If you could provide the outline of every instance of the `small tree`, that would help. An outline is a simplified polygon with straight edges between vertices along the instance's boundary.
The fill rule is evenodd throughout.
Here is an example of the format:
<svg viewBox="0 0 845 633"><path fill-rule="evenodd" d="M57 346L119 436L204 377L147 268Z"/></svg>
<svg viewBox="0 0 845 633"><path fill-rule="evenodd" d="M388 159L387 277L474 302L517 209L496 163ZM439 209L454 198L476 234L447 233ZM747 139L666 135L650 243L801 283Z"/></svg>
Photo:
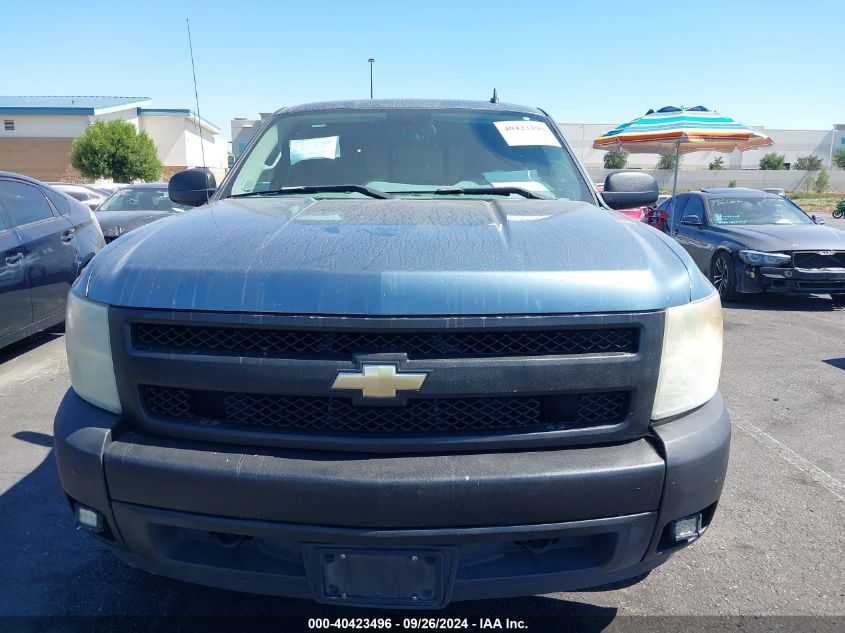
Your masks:
<svg viewBox="0 0 845 633"><path fill-rule="evenodd" d="M657 169L673 170L675 166L675 160L676 156L675 151L671 153L661 155L657 163L656 168Z"/></svg>
<svg viewBox="0 0 845 633"><path fill-rule="evenodd" d="M785 169L785 156L778 154L775 152L769 152L762 157L759 162L759 169L764 170L781 170Z"/></svg>
<svg viewBox="0 0 845 633"><path fill-rule="evenodd" d="M628 153L623 151L609 151L604 154L603 159L604 169L622 169L626 167L628 159Z"/></svg>
<svg viewBox="0 0 845 633"><path fill-rule="evenodd" d="M724 166L723 157L721 156L716 156L709 164L709 170L723 170Z"/></svg>
<svg viewBox="0 0 845 633"><path fill-rule="evenodd" d="M737 186L737 181L735 180L730 180L728 186L730 188L736 188Z"/></svg>
<svg viewBox="0 0 845 633"><path fill-rule="evenodd" d="M793 169L801 171L820 171L823 167L822 159L815 155L807 155L805 156L799 156L794 163Z"/></svg>
<svg viewBox="0 0 845 633"><path fill-rule="evenodd" d="M813 186L814 191L819 194L824 193L828 188L830 183L830 179L827 170L822 169L818 174L814 181Z"/></svg>
<svg viewBox="0 0 845 633"><path fill-rule="evenodd" d="M154 181L160 177L163 167L162 163L158 160L156 147L151 138L143 131L138 133L134 125L122 120L115 120L107 122L96 121L80 136L74 139L71 155L71 165L88 178L111 178L116 182L130 182L135 180Z"/></svg>
<svg viewBox="0 0 845 633"><path fill-rule="evenodd" d="M840 169L845 169L845 149L841 149L836 151L833 155L833 161Z"/></svg>

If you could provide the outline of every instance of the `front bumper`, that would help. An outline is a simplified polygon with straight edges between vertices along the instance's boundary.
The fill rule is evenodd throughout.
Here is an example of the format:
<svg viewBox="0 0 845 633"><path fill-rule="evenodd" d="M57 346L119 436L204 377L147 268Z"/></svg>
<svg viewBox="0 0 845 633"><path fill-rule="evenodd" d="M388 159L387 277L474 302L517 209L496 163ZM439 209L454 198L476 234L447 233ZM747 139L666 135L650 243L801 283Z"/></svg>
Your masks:
<svg viewBox="0 0 845 633"><path fill-rule="evenodd" d="M55 452L62 485L70 500L100 511L107 525L97 536L127 562L164 576L237 590L341 602L320 592L319 571L307 553L317 544L382 550L431 548L449 552L449 579L439 602L417 606L440 607L448 601L535 594L588 588L635 577L664 562L672 553L696 539L674 544L666 534L671 521L702 511L706 529L720 495L728 460L730 423L720 394L695 411L655 427L651 437L614 445L546 450L437 455L374 455L274 449L250 449L142 435L124 428L121 418L87 404L69 390L55 418Z"/></svg>
<svg viewBox="0 0 845 633"><path fill-rule="evenodd" d="M738 275L739 291L747 293L756 292L763 292L783 294L845 293L845 271L833 269L808 269L785 267L757 267L745 266L743 273Z"/></svg>

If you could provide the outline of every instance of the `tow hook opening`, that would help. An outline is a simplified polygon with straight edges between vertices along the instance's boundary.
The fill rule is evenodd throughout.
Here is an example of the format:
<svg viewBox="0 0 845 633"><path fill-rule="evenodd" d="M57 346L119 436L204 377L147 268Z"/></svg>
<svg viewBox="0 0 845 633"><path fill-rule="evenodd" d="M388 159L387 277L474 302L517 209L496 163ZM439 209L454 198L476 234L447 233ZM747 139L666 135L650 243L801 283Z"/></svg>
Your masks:
<svg viewBox="0 0 845 633"><path fill-rule="evenodd" d="M216 543L222 547L228 548L232 548L236 547L245 541L252 540L252 536L247 536L229 533L214 532L210 532L210 536L216 541Z"/></svg>
<svg viewBox="0 0 845 633"><path fill-rule="evenodd" d="M516 541L516 544L520 545L528 551L535 554L544 553L548 551L554 545L560 540L557 538L547 538L545 539L536 539L520 541Z"/></svg>

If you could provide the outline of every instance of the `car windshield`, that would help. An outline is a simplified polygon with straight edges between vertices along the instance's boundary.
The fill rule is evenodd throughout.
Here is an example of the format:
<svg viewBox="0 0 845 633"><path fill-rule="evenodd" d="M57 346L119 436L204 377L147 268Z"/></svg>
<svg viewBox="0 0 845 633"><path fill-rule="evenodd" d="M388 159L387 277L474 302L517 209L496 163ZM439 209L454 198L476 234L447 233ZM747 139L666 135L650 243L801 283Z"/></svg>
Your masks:
<svg viewBox="0 0 845 633"><path fill-rule="evenodd" d="M221 196L262 195L284 195L286 187L310 187L354 185L398 196L427 196L439 189L441 195L501 195L550 197L593 202L591 187L582 176L568 152L543 116L504 111L409 109L387 108L383 109L318 111L280 117L267 127L240 164ZM326 197L362 197L362 191L331 191L317 194Z"/></svg>
<svg viewBox="0 0 845 633"><path fill-rule="evenodd" d="M191 207L174 203L170 200L167 187L123 188L112 195L99 207L98 211L147 211L180 212L190 209Z"/></svg>
<svg viewBox="0 0 845 633"><path fill-rule="evenodd" d="M811 218L795 205L781 197L762 197L710 198L709 204L712 223L716 225L756 225L785 224L813 224Z"/></svg>

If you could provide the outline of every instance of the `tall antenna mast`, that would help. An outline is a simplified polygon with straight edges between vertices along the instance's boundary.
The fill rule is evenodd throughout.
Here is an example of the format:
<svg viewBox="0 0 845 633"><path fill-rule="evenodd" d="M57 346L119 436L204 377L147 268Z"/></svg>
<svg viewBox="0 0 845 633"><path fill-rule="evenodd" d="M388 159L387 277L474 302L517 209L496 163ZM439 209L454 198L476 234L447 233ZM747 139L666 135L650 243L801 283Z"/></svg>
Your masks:
<svg viewBox="0 0 845 633"><path fill-rule="evenodd" d="M199 105L195 66L193 52L191 35L189 19L186 18L187 31L189 44L190 56L192 68L194 90L195 92L196 114L196 124L199 137L203 164L203 168L207 168L204 151L204 143L202 134L200 108Z"/></svg>

